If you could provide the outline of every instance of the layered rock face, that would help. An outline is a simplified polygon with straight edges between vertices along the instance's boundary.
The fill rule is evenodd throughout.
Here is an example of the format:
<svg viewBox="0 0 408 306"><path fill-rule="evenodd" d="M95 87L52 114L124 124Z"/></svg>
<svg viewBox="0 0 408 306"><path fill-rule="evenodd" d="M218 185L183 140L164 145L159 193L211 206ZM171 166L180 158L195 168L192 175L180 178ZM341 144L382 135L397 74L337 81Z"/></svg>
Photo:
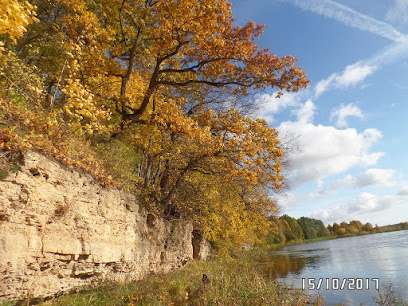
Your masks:
<svg viewBox="0 0 408 306"><path fill-rule="evenodd" d="M28 298L45 297L63 293L77 288L107 280L116 281L138 280L150 272L166 272L181 266L193 257L192 234L192 224L185 222L171 222L143 211L132 195L114 188L104 188L99 186L90 175L78 173L62 166L57 162L34 152L26 152L23 157L21 169L0 182L0 300L19 300Z"/></svg>

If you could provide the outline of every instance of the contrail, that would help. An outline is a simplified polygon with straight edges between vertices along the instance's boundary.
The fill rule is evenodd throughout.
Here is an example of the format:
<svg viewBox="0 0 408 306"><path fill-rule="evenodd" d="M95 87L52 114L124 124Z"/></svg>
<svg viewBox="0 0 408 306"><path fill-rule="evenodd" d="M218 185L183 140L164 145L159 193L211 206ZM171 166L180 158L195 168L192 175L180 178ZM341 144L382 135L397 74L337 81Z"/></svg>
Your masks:
<svg viewBox="0 0 408 306"><path fill-rule="evenodd" d="M288 2L304 10L307 10L326 17L339 21L348 26L356 28L374 34L392 41L392 44L368 58L365 59L348 66L342 74L334 73L326 79L318 83L315 88L315 97L319 96L333 86L340 86L342 79L346 85L349 84L356 84L363 80L381 66L386 64L391 63L400 58L408 56L408 35L400 32L391 25L356 11L348 7L331 0L282 0L280 1Z"/></svg>
<svg viewBox="0 0 408 306"><path fill-rule="evenodd" d="M394 28L394 26L358 12L348 7L331 0L287 0L286 2L292 3L298 7L339 21L349 26L378 35L387 39L397 42L408 43L408 37Z"/></svg>

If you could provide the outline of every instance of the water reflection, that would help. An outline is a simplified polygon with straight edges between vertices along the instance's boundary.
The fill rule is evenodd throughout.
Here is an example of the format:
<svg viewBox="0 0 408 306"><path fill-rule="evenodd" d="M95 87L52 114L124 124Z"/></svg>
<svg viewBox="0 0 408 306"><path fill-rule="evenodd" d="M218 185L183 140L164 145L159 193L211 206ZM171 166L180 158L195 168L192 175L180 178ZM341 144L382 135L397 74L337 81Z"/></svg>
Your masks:
<svg viewBox="0 0 408 306"><path fill-rule="evenodd" d="M277 254L275 253L270 256L261 260L259 264L259 271L265 276L275 278L285 278L289 275L293 274L297 275L301 273L304 268L308 267L319 266L320 262L323 257L318 255L310 256L300 256L292 254Z"/></svg>
<svg viewBox="0 0 408 306"><path fill-rule="evenodd" d="M286 254L286 255L275 254L270 257L271 263L271 274L275 277L279 277L284 278L291 272L298 272L302 270L306 266L307 262L305 258L295 256Z"/></svg>
<svg viewBox="0 0 408 306"><path fill-rule="evenodd" d="M265 273L298 288L302 288L302 279L330 279L337 278L341 280L345 279L349 280L359 278L364 280L369 279L370 285L368 289L358 290L335 290L331 288L326 288L325 284L318 290L308 290L312 294L325 295L325 301L329 304L343 303L347 305L363 303L363 305L371 305L375 304L373 297L379 295L371 279L378 278L381 286L392 282L394 291L404 299L408 301L408 264L406 260L408 256L408 231L397 232L385 233L332 240L292 246L283 248L282 250L273 252L271 258L262 263L265 268Z"/></svg>

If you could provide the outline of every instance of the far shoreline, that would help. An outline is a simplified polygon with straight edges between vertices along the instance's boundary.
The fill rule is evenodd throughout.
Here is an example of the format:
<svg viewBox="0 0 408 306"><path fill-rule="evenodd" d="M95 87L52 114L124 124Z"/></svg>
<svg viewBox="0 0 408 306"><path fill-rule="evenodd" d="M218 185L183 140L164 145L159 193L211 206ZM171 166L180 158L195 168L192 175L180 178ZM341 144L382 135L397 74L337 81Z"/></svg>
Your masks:
<svg viewBox="0 0 408 306"><path fill-rule="evenodd" d="M271 251L277 251L285 247L291 246L293 245L306 244L316 242L317 242L340 239L345 238L350 238L354 237L371 235L387 233L401 231L408 231L408 229L404 228L400 228L402 229L398 229L388 230L370 233L371 232L363 233L359 233L355 235L336 236L332 236L320 237L302 240L291 241L287 243L268 246Z"/></svg>

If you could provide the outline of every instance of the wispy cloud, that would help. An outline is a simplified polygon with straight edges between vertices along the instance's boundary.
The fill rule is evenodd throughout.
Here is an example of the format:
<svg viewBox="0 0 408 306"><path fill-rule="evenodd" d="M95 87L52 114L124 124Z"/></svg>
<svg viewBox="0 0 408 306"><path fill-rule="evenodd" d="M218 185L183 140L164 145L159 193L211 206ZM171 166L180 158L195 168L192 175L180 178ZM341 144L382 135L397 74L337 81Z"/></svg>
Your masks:
<svg viewBox="0 0 408 306"><path fill-rule="evenodd" d="M347 66L342 73L333 73L327 78L317 83L315 87L315 96L316 98L326 91L333 87L336 88L347 88L356 85L364 80L376 70L376 66L368 64L362 62L358 62Z"/></svg>
<svg viewBox="0 0 408 306"><path fill-rule="evenodd" d="M337 206L322 210L315 211L311 215L312 217L321 219L327 223L338 222L342 220L348 220L357 219L362 220L366 219L368 214L381 212L383 213L377 215L380 219L381 223L385 223L381 219L387 215L385 212L396 207L400 207L407 204L408 200L407 194L398 192L394 194L390 195L381 196L366 192L360 194L346 204ZM404 222L405 216L401 218Z"/></svg>
<svg viewBox="0 0 408 306"><path fill-rule="evenodd" d="M354 184L355 187L364 187L373 185L384 186L392 186L396 183L392 180L396 172L394 169L369 169L364 172L359 174L355 179Z"/></svg>
<svg viewBox="0 0 408 306"><path fill-rule="evenodd" d="M299 109L298 110L294 110L293 113L295 113L297 117L298 121L305 124L313 121L314 114L316 110L316 106L315 105L311 100L307 100L305 104Z"/></svg>
<svg viewBox="0 0 408 306"><path fill-rule="evenodd" d="M397 30L391 25L371 17L358 12L348 7L331 0L289 0L289 2L305 10L308 10L313 12L339 21L351 27L357 28L361 30L369 32L396 42L407 42L407 36Z"/></svg>
<svg viewBox="0 0 408 306"><path fill-rule="evenodd" d="M294 107L298 107L302 105L301 101L301 97L302 93L300 92L290 92L286 93L282 96L280 98L276 98L276 92L272 94L264 94L258 97L255 101L259 109L254 113L254 118L260 118L265 119L268 123L272 124L275 120L274 115L278 114L288 108Z"/></svg>
<svg viewBox="0 0 408 306"><path fill-rule="evenodd" d="M358 83L365 79L365 78L371 74L372 74L375 69L374 66L366 65L358 63L354 63L356 64L348 65L342 74L336 77L336 80L339 86L343 87L347 87Z"/></svg>
<svg viewBox="0 0 408 306"><path fill-rule="evenodd" d="M391 187L397 185L398 182L395 177L396 170L392 169L384 169L370 168L354 177L349 174L327 185L319 186L317 190L310 191L308 195L311 199L324 198L337 194L344 188L349 187L356 189L368 187ZM408 195L408 187L404 185L405 189L400 189L401 195Z"/></svg>
<svg viewBox="0 0 408 306"><path fill-rule="evenodd" d="M332 85L336 77L336 74L334 73L329 76L329 77L318 82L315 87L315 98L317 98L322 94L328 90Z"/></svg>
<svg viewBox="0 0 408 306"><path fill-rule="evenodd" d="M389 9L386 15L387 20L401 24L408 24L408 1L406 0L395 0L393 7Z"/></svg>
<svg viewBox="0 0 408 306"><path fill-rule="evenodd" d="M408 56L408 41L404 43L394 43L376 53L372 56L366 59L347 66L341 73L336 72L331 74L328 78L322 80L317 83L314 89L314 97L317 98L327 91L334 88L338 88L342 89L357 85L365 80L369 76L379 69L379 66L385 65L394 62L400 58Z"/></svg>
<svg viewBox="0 0 408 306"><path fill-rule="evenodd" d="M339 127L346 127L348 126L347 119L349 117L357 117L362 119L363 115L361 109L359 108L355 105L351 103L346 105L342 105L331 112L331 118L332 120L336 120L336 126Z"/></svg>
<svg viewBox="0 0 408 306"><path fill-rule="evenodd" d="M401 57L408 55L408 36L387 23L363 14L348 7L331 0L288 0L288 2L302 9L339 21L348 26L372 33L379 36L392 41L391 45L363 61L360 61L346 67L344 71L340 73L334 73L327 78L319 82L315 87L315 99L326 91L332 88L346 88L350 86L356 85L361 82L378 69L380 65L392 62ZM396 0L394 11L402 7L406 9L404 0Z"/></svg>
<svg viewBox="0 0 408 306"><path fill-rule="evenodd" d="M402 57L407 57L408 55L408 41L403 42L399 43L394 43L387 47L381 50L365 60L364 63L366 65L377 67L381 65L392 63L396 60Z"/></svg>

